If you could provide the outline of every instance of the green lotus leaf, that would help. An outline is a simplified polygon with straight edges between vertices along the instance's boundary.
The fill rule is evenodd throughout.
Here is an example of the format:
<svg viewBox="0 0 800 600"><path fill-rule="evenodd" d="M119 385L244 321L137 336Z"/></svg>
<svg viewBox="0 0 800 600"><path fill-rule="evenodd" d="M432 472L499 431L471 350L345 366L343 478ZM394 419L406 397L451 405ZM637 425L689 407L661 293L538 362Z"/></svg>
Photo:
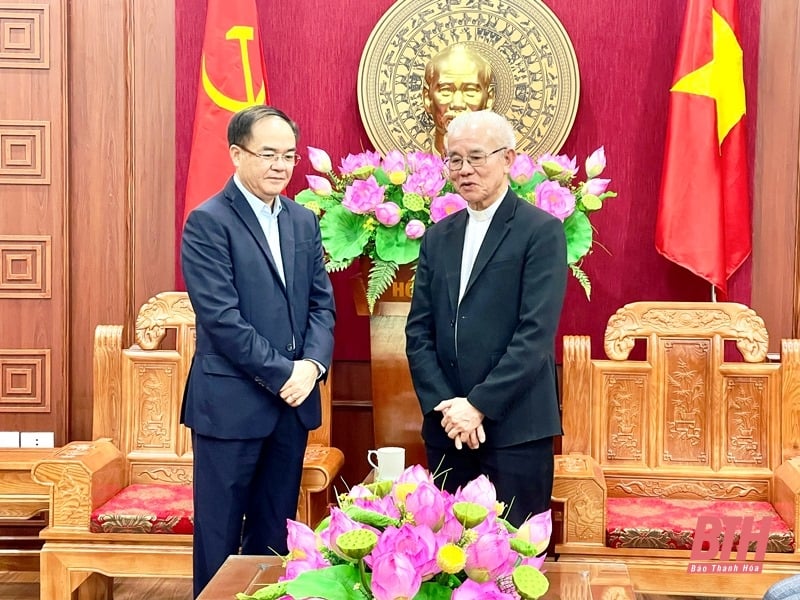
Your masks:
<svg viewBox="0 0 800 600"><path fill-rule="evenodd" d="M592 227L588 217L582 212L576 209L564 222L564 228L567 245L567 263L570 264L577 262L587 254L591 248L592 244L593 234Z"/></svg>
<svg viewBox="0 0 800 600"><path fill-rule="evenodd" d="M421 242L421 239L410 239L406 236L404 228L401 224L391 227L379 226L376 233L375 244L377 254L380 259L396 263L399 265L409 263L418 260Z"/></svg>
<svg viewBox="0 0 800 600"><path fill-rule="evenodd" d="M343 261L357 257L361 255L371 236L371 231L367 227L368 217L353 213L342 206L334 206L324 214L320 222L320 226L323 246L333 261Z"/></svg>
<svg viewBox="0 0 800 600"><path fill-rule="evenodd" d="M321 598L327 600L351 600L354 596L353 591L360 582L358 571L353 565L339 565L303 572L295 579L288 582L286 586L286 591L292 598Z"/></svg>

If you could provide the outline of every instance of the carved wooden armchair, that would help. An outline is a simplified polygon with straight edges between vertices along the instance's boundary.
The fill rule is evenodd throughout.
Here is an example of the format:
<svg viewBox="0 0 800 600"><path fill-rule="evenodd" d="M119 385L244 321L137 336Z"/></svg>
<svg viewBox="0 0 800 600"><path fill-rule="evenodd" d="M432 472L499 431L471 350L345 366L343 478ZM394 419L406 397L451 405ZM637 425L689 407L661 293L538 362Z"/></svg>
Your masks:
<svg viewBox="0 0 800 600"><path fill-rule="evenodd" d="M637 592L761 598L770 584L800 570L798 535L800 521L800 435L800 340L783 340L781 362L765 362L768 337L762 319L747 306L731 303L678 303L640 302L626 305L609 319L604 339L607 360L592 360L588 336L565 336L563 362L563 455L557 456L553 498L564 503L563 540L555 545L561 561L612 561L627 563ZM761 573L688 573L697 516L770 516L769 542ZM636 340L643 340L642 360L630 359ZM740 532L726 531L721 537L734 536L734 558ZM728 362L735 345L743 360Z"/></svg>
<svg viewBox="0 0 800 600"><path fill-rule="evenodd" d="M95 332L93 442L72 442L34 466L33 477L49 487L52 509L48 526L41 534L45 541L41 554L41 598L71 600L73 591L80 589L81 599L105 598L110 592L113 576L192 577L191 563L193 522L191 489L192 459L190 431L178 423L184 384L195 348L194 314L186 292L164 292L150 299L139 311L135 331L136 345L123 350L121 326L99 326ZM314 525L328 509L328 490L345 460L340 450L329 447L331 424L330 383L322 388L323 424L311 434L305 457L297 519Z"/></svg>

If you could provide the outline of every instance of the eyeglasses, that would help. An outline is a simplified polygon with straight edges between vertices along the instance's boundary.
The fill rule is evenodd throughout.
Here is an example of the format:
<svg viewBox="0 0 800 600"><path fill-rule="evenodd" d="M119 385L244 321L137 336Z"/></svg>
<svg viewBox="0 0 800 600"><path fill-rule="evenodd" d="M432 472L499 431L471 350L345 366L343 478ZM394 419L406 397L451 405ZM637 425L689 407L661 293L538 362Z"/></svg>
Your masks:
<svg viewBox="0 0 800 600"><path fill-rule="evenodd" d="M489 157L499 152L507 150L507 147L502 147L488 153L484 152L476 152L464 157L456 155L445 158L445 164L451 172L456 172L461 170L465 161L474 167L479 167L485 165Z"/></svg>
<svg viewBox="0 0 800 600"><path fill-rule="evenodd" d="M247 153L260 159L270 166L274 165L279 161L292 166L296 165L301 161L301 156L295 152L292 151L282 154L272 152L256 153L242 146L237 146Z"/></svg>

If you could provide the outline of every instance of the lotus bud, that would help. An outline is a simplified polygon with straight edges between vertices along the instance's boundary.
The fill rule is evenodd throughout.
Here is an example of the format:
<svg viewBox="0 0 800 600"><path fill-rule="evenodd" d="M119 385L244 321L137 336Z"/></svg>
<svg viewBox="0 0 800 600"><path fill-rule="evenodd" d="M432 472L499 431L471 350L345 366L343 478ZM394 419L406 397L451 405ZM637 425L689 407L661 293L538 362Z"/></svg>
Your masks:
<svg viewBox="0 0 800 600"><path fill-rule="evenodd" d="M606 159L603 145L601 147L595 150L585 161L585 169L588 178L593 178L602 173L606 166Z"/></svg>
<svg viewBox="0 0 800 600"><path fill-rule="evenodd" d="M388 227L391 227L395 225L400 221L401 215L400 207L395 202L385 202L375 206L375 218L382 224Z"/></svg>
<svg viewBox="0 0 800 600"><path fill-rule="evenodd" d="M332 162L329 155L323 150L314 147L308 146L309 160L315 171L322 173L328 173L332 171Z"/></svg>
<svg viewBox="0 0 800 600"><path fill-rule="evenodd" d="M326 197L331 195L332 191L332 187L330 181L325 178L313 175L305 175L310 189L319 196Z"/></svg>
<svg viewBox="0 0 800 600"><path fill-rule="evenodd" d="M425 231L425 225L420 220L414 219L410 220L406 226L405 231L406 236L410 239L418 239L422 237Z"/></svg>

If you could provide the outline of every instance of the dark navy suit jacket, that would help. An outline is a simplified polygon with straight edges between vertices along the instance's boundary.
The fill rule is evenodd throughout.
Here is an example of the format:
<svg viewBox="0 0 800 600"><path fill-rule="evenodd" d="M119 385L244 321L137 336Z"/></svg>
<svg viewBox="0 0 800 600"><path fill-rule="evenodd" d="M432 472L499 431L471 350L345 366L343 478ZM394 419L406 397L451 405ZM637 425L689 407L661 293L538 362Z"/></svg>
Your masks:
<svg viewBox="0 0 800 600"><path fill-rule="evenodd" d="M286 284L282 283L258 219L231 177L223 190L190 213L185 225L182 243L182 272L196 316L196 350L184 394L181 421L199 434L224 439L248 439L270 435L285 404L278 392L291 374L294 360L309 358L329 369L333 348L334 300L330 281L324 267L318 219L311 211L282 196L283 211L278 216L281 253ZM301 423L310 430L321 424L320 391L316 388L297 410Z"/></svg>
<svg viewBox="0 0 800 600"><path fill-rule="evenodd" d="M458 303L462 253L468 214L466 210L451 215L428 230L423 238L406 332L409 365L424 417L422 435L428 445L444 448L452 445L440 423L442 414L432 409L442 400L462 396L483 413L487 447L503 447L562 434L555 371L554 343L565 291L567 271L566 244L561 221L525 201L509 190L496 212L476 258L462 301Z"/></svg>

